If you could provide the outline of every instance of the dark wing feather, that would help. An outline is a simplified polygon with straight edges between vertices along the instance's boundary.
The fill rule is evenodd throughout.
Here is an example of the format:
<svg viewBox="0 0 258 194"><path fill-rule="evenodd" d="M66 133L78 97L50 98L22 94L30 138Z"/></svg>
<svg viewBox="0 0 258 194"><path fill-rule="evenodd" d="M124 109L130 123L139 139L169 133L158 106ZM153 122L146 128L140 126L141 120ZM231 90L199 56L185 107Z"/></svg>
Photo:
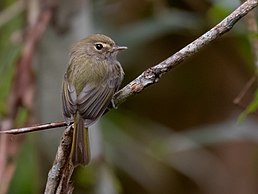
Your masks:
<svg viewBox="0 0 258 194"><path fill-rule="evenodd" d="M86 123L85 122L86 126L87 126L91 124L97 120L98 118L102 116L107 107L110 103L112 99L114 94L118 89L122 80L120 76L112 72L112 76L107 76L107 77L101 84L97 86L96 84L88 83L86 85L82 91L79 95L77 100L78 110L81 116L85 119Z"/></svg>
<svg viewBox="0 0 258 194"><path fill-rule="evenodd" d="M63 83L62 88L62 99L63 113L66 123L68 124L73 121L73 115L75 114L77 107L77 103L76 105L77 99L77 97L75 88L73 85L69 85L68 81L67 80L66 74L65 74Z"/></svg>
<svg viewBox="0 0 258 194"><path fill-rule="evenodd" d="M86 126L90 125L91 124L97 120L103 113L110 102L113 96L114 92L114 88L111 88L107 86L107 84L103 85L103 84L97 87L91 84L87 84L79 95L77 100L78 110L80 114L86 121Z"/></svg>
<svg viewBox="0 0 258 194"><path fill-rule="evenodd" d="M102 115L108 105L112 99L114 92L115 91L111 88L106 87L102 87L102 91L103 90L101 95L99 96L98 97L96 101L98 105L100 106L96 107L93 106L89 107L88 113L89 111L89 116L92 118L97 118Z"/></svg>

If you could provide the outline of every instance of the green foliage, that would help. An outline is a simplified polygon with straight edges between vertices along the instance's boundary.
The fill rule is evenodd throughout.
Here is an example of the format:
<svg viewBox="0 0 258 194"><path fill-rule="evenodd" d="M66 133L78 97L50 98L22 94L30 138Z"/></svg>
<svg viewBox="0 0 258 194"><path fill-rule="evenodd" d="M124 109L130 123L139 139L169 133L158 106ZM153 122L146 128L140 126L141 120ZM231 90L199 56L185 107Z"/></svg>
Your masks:
<svg viewBox="0 0 258 194"><path fill-rule="evenodd" d="M14 65L17 57L19 53L20 49L15 47L10 49L10 52L7 51L5 55L2 57L3 61L2 62L2 66L0 63L0 80L1 78L0 85L0 116L6 113L7 104L6 102L11 88L12 80L14 73L15 67Z"/></svg>
<svg viewBox="0 0 258 194"><path fill-rule="evenodd" d="M208 17L212 23L212 25L216 24L222 20L230 13L229 9L228 9L221 5L217 4L213 5L209 10L208 13Z"/></svg>
<svg viewBox="0 0 258 194"><path fill-rule="evenodd" d="M17 160L17 165L15 173L13 177L13 179L9 188L8 194L32 194L39 193L39 177L37 157L38 157L37 152L35 145L35 138L31 136L29 136L27 140L24 142L23 147Z"/></svg>
<svg viewBox="0 0 258 194"><path fill-rule="evenodd" d="M17 37L21 35L20 32L24 24L24 17L20 14L18 15L14 15L13 18L7 20L5 24L0 26L0 92L0 119L6 115L8 110L8 101L10 97L10 90L11 92L13 78L15 73L16 63L21 51L21 46L19 41L17 41ZM24 143L19 156L16 158L12 158L15 162L16 168L11 184L10 184L8 193L13 194L30 194L38 193L39 189L38 182L39 178L37 166L37 156L33 140L29 137L25 143ZM20 108L16 117L15 120L14 126L19 126L23 125L27 118L28 113L26 109ZM3 11L13 4L17 2L13 0L4 0L0 2L0 10ZM4 19L4 15L0 13L1 19Z"/></svg>
<svg viewBox="0 0 258 194"><path fill-rule="evenodd" d="M87 168L79 167L80 168L76 169L75 178L77 183L80 187L84 187L86 188L90 186L93 186L95 184L96 180L96 168L93 167L95 166L91 166L91 168Z"/></svg>
<svg viewBox="0 0 258 194"><path fill-rule="evenodd" d="M16 1L14 0L1 0L0 3L0 11L10 5L14 2Z"/></svg>
<svg viewBox="0 0 258 194"><path fill-rule="evenodd" d="M15 122L15 126L20 126L24 125L24 124L26 121L28 117L28 110L26 108L22 107L20 107L18 111L18 112Z"/></svg>
<svg viewBox="0 0 258 194"><path fill-rule="evenodd" d="M253 113L257 110L258 106L258 88L255 93L255 95L252 101L251 102L241 114L240 114L238 118L238 122L243 122L246 118L248 115L249 114Z"/></svg>
<svg viewBox="0 0 258 194"><path fill-rule="evenodd" d="M6 24L5 25L0 27L0 81L0 119L2 115L6 113L7 104L6 102L11 88L12 78L14 73L15 67L15 63L20 52L21 46L16 44L11 40L14 33L18 31L22 27L23 23L23 17L20 16L22 15L18 15L11 20ZM14 1L3 1L1 5L3 6L3 3L6 7L9 3Z"/></svg>

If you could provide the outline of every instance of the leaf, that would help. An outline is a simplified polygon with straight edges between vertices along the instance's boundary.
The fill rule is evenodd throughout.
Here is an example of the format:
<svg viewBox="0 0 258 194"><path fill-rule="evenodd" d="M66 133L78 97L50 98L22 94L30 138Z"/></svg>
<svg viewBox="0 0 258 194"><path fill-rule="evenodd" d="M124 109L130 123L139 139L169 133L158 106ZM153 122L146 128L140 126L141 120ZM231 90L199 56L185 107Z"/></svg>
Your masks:
<svg viewBox="0 0 258 194"><path fill-rule="evenodd" d="M14 48L11 48L13 49L7 51L6 55L2 58L4 63L4 65L2 66L0 66L0 92L1 90L0 97L0 117L2 113L3 114L4 114L7 104L6 105L6 100L9 94L11 87L13 76L15 68L15 64L14 66L16 60L19 55L20 51L20 48L18 47Z"/></svg>
<svg viewBox="0 0 258 194"><path fill-rule="evenodd" d="M248 114L252 113L256 111L258 107L258 88L255 93L255 97L254 98L251 102L246 108L239 116L238 119L238 123L240 123L244 121L248 115Z"/></svg>

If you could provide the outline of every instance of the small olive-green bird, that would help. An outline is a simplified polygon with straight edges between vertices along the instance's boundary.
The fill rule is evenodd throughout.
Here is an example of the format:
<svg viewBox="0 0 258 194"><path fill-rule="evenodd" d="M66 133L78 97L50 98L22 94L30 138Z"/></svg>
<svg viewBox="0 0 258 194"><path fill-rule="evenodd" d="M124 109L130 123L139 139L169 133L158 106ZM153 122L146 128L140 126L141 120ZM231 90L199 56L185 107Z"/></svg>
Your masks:
<svg viewBox="0 0 258 194"><path fill-rule="evenodd" d="M72 46L70 53L70 59L68 67L64 77L62 88L62 99L63 113L66 123L69 125L73 123L73 139L71 151L71 160L74 166L88 164L90 160L90 149L89 142L88 127L100 118L112 101L114 93L118 90L123 79L124 73L122 68L116 57L118 52L128 48L123 46L117 46L111 38L101 34L95 34L83 39Z"/></svg>

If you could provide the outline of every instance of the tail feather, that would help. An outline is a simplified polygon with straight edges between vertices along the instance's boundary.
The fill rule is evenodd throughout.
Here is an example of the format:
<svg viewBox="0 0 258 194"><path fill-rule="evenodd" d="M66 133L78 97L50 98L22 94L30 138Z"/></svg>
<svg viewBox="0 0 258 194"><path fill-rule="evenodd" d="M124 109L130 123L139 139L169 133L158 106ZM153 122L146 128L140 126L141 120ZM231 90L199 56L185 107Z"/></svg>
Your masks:
<svg viewBox="0 0 258 194"><path fill-rule="evenodd" d="M90 150L89 139L88 128L85 128L84 125L84 119L78 114L77 114L74 119L74 126L73 139L71 153L71 159L74 166L80 165L86 165L89 163L90 159Z"/></svg>

